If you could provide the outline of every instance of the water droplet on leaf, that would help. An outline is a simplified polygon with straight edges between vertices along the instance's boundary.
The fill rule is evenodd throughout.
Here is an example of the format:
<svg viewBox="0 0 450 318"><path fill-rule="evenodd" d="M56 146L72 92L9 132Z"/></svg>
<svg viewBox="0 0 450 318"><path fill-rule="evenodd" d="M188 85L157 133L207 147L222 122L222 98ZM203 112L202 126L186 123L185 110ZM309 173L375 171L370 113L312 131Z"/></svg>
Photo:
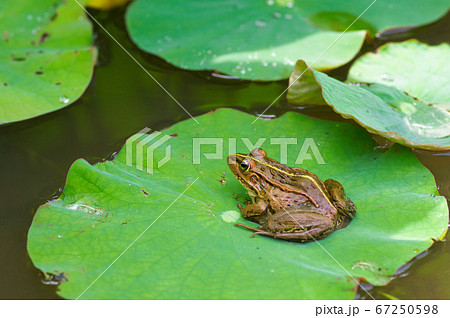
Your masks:
<svg viewBox="0 0 450 318"><path fill-rule="evenodd" d="M264 27L268 24L267 23L263 21L257 20L256 22L255 20L255 25L258 27Z"/></svg>
<svg viewBox="0 0 450 318"><path fill-rule="evenodd" d="M382 74L381 76L381 80L388 82L392 82L394 80L387 74Z"/></svg>
<svg viewBox="0 0 450 318"><path fill-rule="evenodd" d="M61 96L59 99L59 101L65 104L66 104L71 100L65 96Z"/></svg>
<svg viewBox="0 0 450 318"><path fill-rule="evenodd" d="M273 15L273 17L278 19L282 17L281 13L277 12L274 12Z"/></svg>

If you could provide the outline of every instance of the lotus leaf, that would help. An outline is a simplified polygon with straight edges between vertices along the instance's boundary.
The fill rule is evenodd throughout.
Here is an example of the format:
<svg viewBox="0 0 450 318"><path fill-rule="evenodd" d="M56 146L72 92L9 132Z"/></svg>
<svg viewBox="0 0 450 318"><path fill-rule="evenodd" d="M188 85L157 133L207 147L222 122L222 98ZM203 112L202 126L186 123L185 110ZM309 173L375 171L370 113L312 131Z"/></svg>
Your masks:
<svg viewBox="0 0 450 318"><path fill-rule="evenodd" d="M41 0L43 1L0 1L0 8L0 78L0 124L18 121L34 117L57 110L69 105L79 98L89 84L92 75L95 58L95 51L92 46L92 25L87 19L81 7L74 1ZM79 1L80 5L85 1Z"/></svg>
<svg viewBox="0 0 450 318"><path fill-rule="evenodd" d="M351 124L312 120L301 114L290 112L273 121L259 120L251 124L255 117L235 110L222 109L197 117L200 126L192 120L183 121L158 134L133 136L115 160L92 165L81 159L75 162L69 172L63 194L38 209L28 234L28 251L35 266L44 272L61 278L59 294L65 298L100 299L350 299L355 297L357 280L363 279L374 285L385 285L398 268L432 245L434 239L441 239L447 230L448 216L446 200L438 195L432 175L407 148L397 145L386 151L376 148L371 138L359 127ZM288 165L294 165L302 153L301 166L314 172L322 179L333 178L341 182L358 209L355 219L345 228L316 243L294 243L266 237L251 238L247 230L232 226L237 222L253 224L241 218L236 202L248 199L246 191L228 170L225 157L230 152L248 152L258 141L271 157L280 160L282 139L290 142L286 159ZM318 164L313 149L319 151L326 164ZM146 165L145 153L153 155L152 165ZM168 152L172 159L161 164Z"/></svg>

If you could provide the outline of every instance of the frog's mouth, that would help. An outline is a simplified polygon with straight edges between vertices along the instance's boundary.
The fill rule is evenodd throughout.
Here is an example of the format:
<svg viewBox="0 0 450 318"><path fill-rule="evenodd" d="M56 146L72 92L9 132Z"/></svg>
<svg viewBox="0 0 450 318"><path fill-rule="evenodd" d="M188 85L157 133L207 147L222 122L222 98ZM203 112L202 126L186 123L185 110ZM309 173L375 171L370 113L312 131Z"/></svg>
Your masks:
<svg viewBox="0 0 450 318"><path fill-rule="evenodd" d="M239 166L242 160L239 156L241 154L234 154L228 156L227 161L229 167L231 171L238 181L244 185L245 181L243 177L242 178L242 173L239 168Z"/></svg>
<svg viewBox="0 0 450 318"><path fill-rule="evenodd" d="M254 189L253 185L248 182L246 178L244 178L244 175L239 167L244 158L245 158L249 155L239 154L229 155L227 159L228 164L231 171L235 177L243 186L249 193L250 196L256 196L258 192Z"/></svg>

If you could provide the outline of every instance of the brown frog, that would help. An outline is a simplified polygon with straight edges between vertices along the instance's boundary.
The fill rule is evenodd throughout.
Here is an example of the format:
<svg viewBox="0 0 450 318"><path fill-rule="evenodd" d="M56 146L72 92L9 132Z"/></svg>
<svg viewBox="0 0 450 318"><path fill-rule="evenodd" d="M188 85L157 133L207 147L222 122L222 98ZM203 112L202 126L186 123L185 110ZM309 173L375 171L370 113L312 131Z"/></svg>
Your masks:
<svg viewBox="0 0 450 318"><path fill-rule="evenodd" d="M321 239L338 229L343 227L344 220L350 220L354 217L356 209L352 201L346 197L343 187L339 182L328 178L324 183L313 173L301 168L286 166L268 157L264 149L256 148L249 155L237 153L228 157L228 164L232 172L239 182L248 190L252 203L247 205L243 208L238 204L245 219L261 224L256 229L243 224L234 224L255 232L250 236L263 235L280 239L304 242Z"/></svg>

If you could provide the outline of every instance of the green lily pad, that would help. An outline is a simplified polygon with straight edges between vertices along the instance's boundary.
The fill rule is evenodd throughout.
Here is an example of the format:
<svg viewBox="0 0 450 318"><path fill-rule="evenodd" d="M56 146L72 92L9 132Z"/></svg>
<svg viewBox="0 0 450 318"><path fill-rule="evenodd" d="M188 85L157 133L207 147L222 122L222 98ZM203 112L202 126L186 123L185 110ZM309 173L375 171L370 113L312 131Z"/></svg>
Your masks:
<svg viewBox="0 0 450 318"><path fill-rule="evenodd" d="M310 0L297 1L302 6L301 10L311 17L317 17L317 15L324 14L331 12L335 13L339 12L347 14L338 14L335 18L337 26L346 20L352 22L351 18L348 14L358 17L372 2L373 4L360 18L363 22L360 27L370 30L369 24L378 32L382 32L392 28L403 27L412 27L430 23L444 16L450 8L449 2L445 0L433 0L425 2L417 0L378 0L374 2L373 0L358 1L354 0L324 0L320 1ZM330 27L326 22L325 27ZM342 26L336 30L342 30ZM358 21L354 23L362 23Z"/></svg>
<svg viewBox="0 0 450 318"><path fill-rule="evenodd" d="M350 69L347 81L352 82L380 83L386 85L395 87L425 102L449 109L450 107L450 63L450 46L447 42L436 46L430 46L415 40L405 41L407 42L395 43L389 43L379 48L376 53L368 53L357 59Z"/></svg>
<svg viewBox="0 0 450 318"><path fill-rule="evenodd" d="M372 35L377 33L376 29L370 24L363 19L356 16L350 13L345 12L333 11L326 11L324 12L319 12L310 16L309 19L310 23L318 28L328 30L343 32L349 28L350 31L355 30L368 30Z"/></svg>
<svg viewBox="0 0 450 318"><path fill-rule="evenodd" d="M79 98L89 83L92 75L95 58L95 51L92 46L92 27L80 6L74 1L41 0L43 1L1 1L0 7L0 124L27 119L57 110L70 104Z"/></svg>
<svg viewBox="0 0 450 318"><path fill-rule="evenodd" d="M178 123L159 136L152 135L144 141L141 134L133 137L135 146L123 149L114 161L91 165L80 159L71 166L63 194L60 198L49 202L38 209L28 234L28 250L35 267L60 279L59 295L68 298L97 299L273 299L352 299L355 295L355 282L349 275L366 280L375 285L385 285L399 267L432 245L434 239L441 239L447 230L448 214L446 200L438 195L433 177L408 149L398 145L387 151L380 150L360 127L347 124L312 120L303 115L291 112L271 121L260 120L251 125L255 117L235 110L223 109L197 117L199 126L192 119ZM255 225L243 219L236 205L236 198L243 203L248 197L246 191L230 173L225 156L230 152L247 152L259 138L298 138L298 145L289 145L286 164L293 165L301 152L302 167L313 171L322 179L333 178L341 182L358 209L355 219L345 228L316 243L294 243L266 237L250 238L250 232L232 225L237 222ZM152 145L155 164L150 166L142 165L142 169L153 170L153 175L135 168L147 159L127 161L127 150L131 156L137 145ZM260 144L272 158L280 159L280 139L260 139ZM204 143L198 156L193 157L193 146L200 140ZM171 152L171 160L161 165L167 149ZM317 164L317 149L326 164Z"/></svg>
<svg viewBox="0 0 450 318"><path fill-rule="evenodd" d="M299 105L314 104L318 105L327 104L345 118L351 118L371 133L375 133L395 142L411 147L430 150L443 151L450 151L450 114L441 108L426 104L402 92L395 88L379 84L367 86L358 84L354 85L346 84L330 77L323 73L310 69L303 60L299 60L290 79L291 86L289 88L287 98L290 103Z"/></svg>
<svg viewBox="0 0 450 318"><path fill-rule="evenodd" d="M391 27L416 25L428 23L442 16L450 6L446 0L430 0L425 6L421 0L400 0L393 3L388 0L377 0L349 30L338 39L341 34L373 1L348 0L344 1L326 0L319 1L311 0L296 1L292 0L222 0L211 2L199 0L168 1L160 0L136 0L129 7L126 17L127 28L133 41L144 51L161 56L170 63L179 67L192 70L215 70L241 78L253 80L276 80L288 78L297 59L303 59L319 70L329 70L340 66L350 61L360 49L366 35L366 29L373 35L378 31Z"/></svg>
<svg viewBox="0 0 450 318"><path fill-rule="evenodd" d="M288 77L298 57L302 57L313 63L338 36L340 32L321 30L310 24L298 5L292 2L240 0L207 2L199 0L178 1L148 0L138 0L131 3L125 20L132 39L142 50L159 55L171 63L179 67L192 70L216 69L224 73L245 79L260 80L276 80ZM364 41L366 31L353 31L345 34L314 64L317 69L330 69L345 64L355 56Z"/></svg>

